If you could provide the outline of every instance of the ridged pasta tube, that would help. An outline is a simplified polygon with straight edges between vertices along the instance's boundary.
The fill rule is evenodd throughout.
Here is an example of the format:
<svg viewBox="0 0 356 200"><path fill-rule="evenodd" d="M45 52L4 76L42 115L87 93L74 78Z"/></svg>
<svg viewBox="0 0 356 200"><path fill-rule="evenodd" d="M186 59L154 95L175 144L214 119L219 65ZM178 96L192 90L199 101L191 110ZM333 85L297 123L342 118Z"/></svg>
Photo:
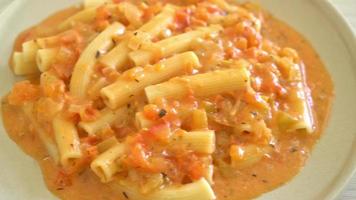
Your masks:
<svg viewBox="0 0 356 200"><path fill-rule="evenodd" d="M55 60L56 55L58 51L58 49L53 48L50 48L46 49L39 49L37 52L36 61L38 68L41 72L44 72L48 70L54 62Z"/></svg>
<svg viewBox="0 0 356 200"><path fill-rule="evenodd" d="M35 63L27 63L24 58L24 56L22 52L14 52L13 57L13 70L16 76L17 75L26 75L33 74L38 72L38 69Z"/></svg>
<svg viewBox="0 0 356 200"><path fill-rule="evenodd" d="M121 108L116 110L106 109L102 110L100 115L99 118L94 121L90 122L81 122L79 123L79 127L83 128L89 135L94 135L99 131L106 126L109 126L116 121L120 120L120 121L124 120L127 116L127 107L123 107Z"/></svg>
<svg viewBox="0 0 356 200"><path fill-rule="evenodd" d="M71 160L75 159L80 158L82 157L82 153L80 147L80 142L77 130L74 124L68 120L64 118L61 114L58 114L53 121L53 128L56 141L60 154L60 159L61 163L64 167L69 165Z"/></svg>
<svg viewBox="0 0 356 200"><path fill-rule="evenodd" d="M189 50L193 41L200 37L204 37L206 35L216 33L222 28L217 25L213 25L208 27L199 28L196 30L177 35L160 41L151 45L154 47L152 50L146 49L139 50L131 52L130 55L131 60L133 60L136 65L140 66L151 63L155 60L171 56L177 53L180 53ZM157 52L158 49L160 55L156 56Z"/></svg>
<svg viewBox="0 0 356 200"><path fill-rule="evenodd" d="M67 19L60 24L59 23L58 29L62 31L70 28L73 24L74 23L80 22L83 23L88 23L94 20L96 16L96 7L90 7L80 11Z"/></svg>
<svg viewBox="0 0 356 200"><path fill-rule="evenodd" d="M101 90L101 95L109 108L114 109L124 105L130 101L134 97L144 90L144 88L150 85L159 83L167 80L173 77L184 73L185 69L189 68L195 68L200 65L199 60L195 53L191 52L188 52L176 55L153 66L143 68L143 75L135 80L128 80L124 78L120 78L114 83L106 87Z"/></svg>
<svg viewBox="0 0 356 200"><path fill-rule="evenodd" d="M107 54L103 56L100 60L101 64L107 67L110 67L114 69L122 69L129 61L129 54L130 50L129 46L132 46L132 43L136 43L140 40L134 35L131 37L126 38L122 41L114 48ZM159 14L154 17L148 22L135 31L137 33L144 33L152 38L158 35L162 30L173 22L175 9L170 5L166 5L163 9L160 14Z"/></svg>
<svg viewBox="0 0 356 200"><path fill-rule="evenodd" d="M204 178L203 178L199 180L192 183L187 184L180 186L171 186L157 191L152 193L146 194L141 194L135 186L127 185L124 186L117 183L115 185L124 192L130 200L215 200L216 198L214 192L209 184Z"/></svg>
<svg viewBox="0 0 356 200"><path fill-rule="evenodd" d="M115 174L115 173L119 172L120 168L118 164L115 161L123 155L125 151L125 145L120 143L119 143L109 149L98 156L91 164L91 168L97 176L99 176L102 182L107 183L105 182L110 182Z"/></svg>
<svg viewBox="0 0 356 200"><path fill-rule="evenodd" d="M208 154L212 154L215 150L215 132L210 130L208 131L195 131L191 132L179 131L174 136L173 141L176 145L177 144L181 145L193 151L200 153Z"/></svg>
<svg viewBox="0 0 356 200"><path fill-rule="evenodd" d="M115 36L123 34L125 32L125 28L122 24L118 23L114 23L111 25L101 33L89 44L81 55L79 59L74 68L70 84L70 92L74 95L78 97L82 97L82 98L86 97L87 88L90 81L91 77L94 72L94 69L97 58L96 57L98 51L105 51L112 47L113 43L112 38Z"/></svg>
<svg viewBox="0 0 356 200"><path fill-rule="evenodd" d="M57 145L55 141L52 137L50 137L49 133L45 132L45 131L35 119L35 117L33 113L33 104L29 103L27 104L25 104L22 108L25 114L30 121L33 126L34 127L39 138L43 144L47 151L47 152L56 164L59 164L60 162L59 153Z"/></svg>
<svg viewBox="0 0 356 200"><path fill-rule="evenodd" d="M145 90L146 95L150 103L153 103L156 99L161 98L170 98L177 99L182 98L186 96L191 92L198 97L202 97L209 96L226 92L245 89L248 86L250 75L247 69L243 68L235 69L220 70L212 72L179 78L176 78L164 83L147 87Z"/></svg>

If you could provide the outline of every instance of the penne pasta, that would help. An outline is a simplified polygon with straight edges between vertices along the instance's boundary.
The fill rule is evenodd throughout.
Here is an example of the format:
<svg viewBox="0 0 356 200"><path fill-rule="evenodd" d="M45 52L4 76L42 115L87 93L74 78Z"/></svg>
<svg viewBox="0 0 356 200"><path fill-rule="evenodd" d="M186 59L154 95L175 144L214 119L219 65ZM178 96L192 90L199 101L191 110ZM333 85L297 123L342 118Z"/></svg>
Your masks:
<svg viewBox="0 0 356 200"><path fill-rule="evenodd" d="M142 22L142 20L143 12L135 5L133 3L127 2L124 1L119 4L119 8L120 12L124 14L125 18L127 19L131 26L136 27L137 27L141 26Z"/></svg>
<svg viewBox="0 0 356 200"><path fill-rule="evenodd" d="M167 4L163 9L160 14L157 15L148 22L141 27L140 27L139 31L144 32L149 34L151 38L155 37L156 36L162 32L164 28L165 28L173 22L175 15L175 8L173 5Z"/></svg>
<svg viewBox="0 0 356 200"><path fill-rule="evenodd" d="M35 119L35 117L33 113L33 104L30 104L30 103L23 106L22 109L25 114L30 121L30 122L34 127L39 137L39 138L45 147L49 155L57 165L58 164L60 163L59 153L57 145L55 141L51 138L49 133L46 133L46 132L39 124Z"/></svg>
<svg viewBox="0 0 356 200"><path fill-rule="evenodd" d="M113 44L112 37L123 34L125 30L125 28L122 24L118 23L114 23L101 33L89 44L80 57L74 68L70 84L70 91L73 95L84 98L87 94L87 87L90 81L92 75L94 71L94 67L96 62L96 56L98 51L107 51Z"/></svg>
<svg viewBox="0 0 356 200"><path fill-rule="evenodd" d="M192 31L171 37L160 41L152 45L155 48L151 49L144 49L131 52L129 56L133 60L135 64L139 66L143 66L161 58L172 56L174 54L179 53L190 50L190 47L194 40L203 36L216 33L223 28L217 25L212 25L214 26L199 28L194 31ZM159 53L157 57L157 48Z"/></svg>
<svg viewBox="0 0 356 200"><path fill-rule="evenodd" d="M146 118L142 112L137 112L135 116L137 127L140 129L147 129L151 127L154 123L150 120Z"/></svg>
<svg viewBox="0 0 356 200"><path fill-rule="evenodd" d="M132 50L128 47L137 46L140 41L141 40L134 36L129 38L128 38L121 42L107 54L103 56L100 60L101 64L107 67L115 68L119 70L125 67L125 66L129 61L129 52ZM137 30L134 34L140 33L144 33L150 37L150 39L156 36L166 27L173 22L174 18L174 13L175 9L172 6L168 5L164 7L161 13L156 16Z"/></svg>
<svg viewBox="0 0 356 200"><path fill-rule="evenodd" d="M191 125L192 130L204 130L208 129L208 120L207 115L205 110L201 109L197 109L192 112L192 116Z"/></svg>
<svg viewBox="0 0 356 200"><path fill-rule="evenodd" d="M147 87L145 90L146 95L150 103L153 103L156 99L161 98L171 98L175 99L182 98L186 96L191 92L198 97L202 97L232 91L246 89L249 83L249 72L244 68L240 68L238 69L232 69L210 72L203 74L194 75L181 78L176 78L164 83Z"/></svg>
<svg viewBox="0 0 356 200"><path fill-rule="evenodd" d="M126 106L114 111L109 109L105 109L101 111L100 117L96 120L92 122L81 122L79 123L79 127L83 128L89 135L94 135L103 128L105 128L107 126L111 126L114 122L118 121L122 121L127 117L127 113L128 111Z"/></svg>
<svg viewBox="0 0 356 200"><path fill-rule="evenodd" d="M36 57L39 46L37 45L35 41L31 40L26 42L22 45L22 50L25 63L33 65L36 65Z"/></svg>
<svg viewBox="0 0 356 200"><path fill-rule="evenodd" d="M101 95L108 106L113 109L117 108L124 105L141 92L148 86L154 84L159 83L173 77L183 73L187 67L194 68L200 65L198 58L195 53L191 52L180 54L172 57L157 64L153 67L146 67L142 69L143 73L142 78L137 78L134 80L127 80L123 78L119 78L116 82L106 87L101 90Z"/></svg>
<svg viewBox="0 0 356 200"><path fill-rule="evenodd" d="M78 133L76 128L74 124L66 119L60 114L53 120L53 127L56 143L57 143L60 155L60 161L63 166L68 166L72 160L77 159L82 157L82 153L80 147L80 143Z"/></svg>
<svg viewBox="0 0 356 200"><path fill-rule="evenodd" d="M100 153L102 153L119 144L119 141L115 138L117 137L114 136L110 137L111 138L105 140L97 145L98 151Z"/></svg>
<svg viewBox="0 0 356 200"><path fill-rule="evenodd" d="M24 54L20 52L14 52L13 57L13 70L15 74L16 75L20 75L18 76L33 74L38 73L38 69L35 63L30 63L26 62L24 58Z"/></svg>
<svg viewBox="0 0 356 200"><path fill-rule="evenodd" d="M110 182L115 174L116 173L120 171L120 167L119 166L115 161L123 155L125 150L125 146L124 145L119 143L109 149L98 156L91 164L91 168L97 176L99 176L102 182L107 183L105 182Z"/></svg>
<svg viewBox="0 0 356 200"><path fill-rule="evenodd" d="M231 4L230 4L224 0L209 0L210 2L215 4L220 7L220 8L229 12L235 12L239 10L239 8L238 7Z"/></svg>
<svg viewBox="0 0 356 200"><path fill-rule="evenodd" d="M44 173L48 187L56 196L74 199L186 200L249 199L260 195L275 185L289 180L302 166L309 152L319 137L334 95L332 81L317 56L310 56L304 61L305 54L317 55L307 43L296 44L304 39L293 30L253 4L223 0L83 0L83 4L59 12L17 36L10 62L15 75L25 75L24 80L16 83L3 101L3 120L10 137L45 168ZM307 75L304 71L304 63L313 64ZM266 167L286 170L270 170L265 174ZM313 87L309 88L306 82L307 78ZM240 189L235 186L254 186ZM313 102L312 97L323 96ZM280 156L289 163L281 162Z"/></svg>
<svg viewBox="0 0 356 200"><path fill-rule="evenodd" d="M39 49L37 52L36 61L38 68L41 72L44 72L48 70L55 61L55 58L58 51L58 49L52 48L48 49Z"/></svg>
<svg viewBox="0 0 356 200"><path fill-rule="evenodd" d="M174 135L173 142L174 144L178 144L184 146L189 149L199 153L208 154L212 154L215 150L215 132L213 131L197 131L191 132L179 131Z"/></svg>
<svg viewBox="0 0 356 200"><path fill-rule="evenodd" d="M255 145L232 145L230 148L231 165L236 168L239 169L243 169L253 165L260 161L263 157L265 153L262 149Z"/></svg>
<svg viewBox="0 0 356 200"><path fill-rule="evenodd" d="M70 17L66 20L61 23L58 27L59 30L62 31L66 30L70 28L74 25L78 23L88 23L92 22L96 19L97 11L98 6L105 3L102 3L96 6L90 6L83 10L77 13ZM115 4L111 3L109 3L110 1L106 2L110 4L105 4L105 7L109 10L113 12L114 12L119 9L119 6Z"/></svg>
<svg viewBox="0 0 356 200"><path fill-rule="evenodd" d="M310 109L308 101L308 97L306 93L305 89L303 86L299 85L298 87L297 85L297 90L290 93L289 99L292 105L291 112L293 112L293 114L290 119L288 124L289 124L289 131L304 130L308 133L312 133L314 130L314 124L311 110ZM291 122L290 120L294 121L295 122ZM292 116L296 116L297 117L292 117Z"/></svg>
<svg viewBox="0 0 356 200"><path fill-rule="evenodd" d="M115 184L116 187L121 190L125 193L128 199L135 200L192 200L215 200L216 198L214 192L209 184L204 178L203 178L199 180L192 183L187 184L180 186L172 186L165 188L159 190L150 194L141 194L135 186L129 185L124 186L118 183Z"/></svg>
<svg viewBox="0 0 356 200"><path fill-rule="evenodd" d="M39 72L37 68L36 59L37 52L39 47L34 40L31 40L24 43L23 42L22 48L22 52L14 52L13 57L13 69L15 74L18 75L27 75L37 73Z"/></svg>
<svg viewBox="0 0 356 200"><path fill-rule="evenodd" d="M98 7L91 6L87 8L81 11L80 11L61 23L58 27L58 30L63 31L68 29L71 28L74 23L78 23L79 22L84 23L88 23L94 20L96 16L97 8Z"/></svg>
<svg viewBox="0 0 356 200"><path fill-rule="evenodd" d="M124 68L128 68L125 66L129 65L129 59L128 55L130 51L130 50L128 47L128 42L129 41L125 40L121 42L108 53L100 58L99 62L105 66L114 69L120 70Z"/></svg>
<svg viewBox="0 0 356 200"><path fill-rule="evenodd" d="M52 48L52 47L57 45L59 41L59 36L57 35L53 36L43 38L39 38L35 39L36 44L38 45L40 49L51 48Z"/></svg>

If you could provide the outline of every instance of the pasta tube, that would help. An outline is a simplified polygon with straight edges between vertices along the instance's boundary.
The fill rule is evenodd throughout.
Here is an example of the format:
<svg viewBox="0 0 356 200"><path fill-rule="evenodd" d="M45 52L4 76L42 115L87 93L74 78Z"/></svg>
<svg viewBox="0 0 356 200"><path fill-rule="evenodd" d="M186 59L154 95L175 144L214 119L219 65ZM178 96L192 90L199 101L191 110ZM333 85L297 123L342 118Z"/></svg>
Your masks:
<svg viewBox="0 0 356 200"><path fill-rule="evenodd" d="M100 58L99 62L105 66L110 68L119 70L123 68L127 65L129 64L128 53L129 55L130 50L128 47L128 40L123 40L125 41L122 41L108 53Z"/></svg>
<svg viewBox="0 0 356 200"><path fill-rule="evenodd" d="M262 149L255 145L232 145L230 148L231 165L236 168L241 169L246 168L250 166L255 164L261 160L265 154L265 153Z"/></svg>
<svg viewBox="0 0 356 200"><path fill-rule="evenodd" d="M41 49L37 51L36 62L38 67L41 72L44 72L48 70L51 66L55 60L56 55L58 51L57 49L51 48L49 49Z"/></svg>
<svg viewBox="0 0 356 200"><path fill-rule="evenodd" d="M17 75L27 75L37 73L38 71L36 63L36 55L39 47L34 40L33 40L23 43L22 48L22 53L16 51L13 55L13 65L14 73Z"/></svg>
<svg viewBox="0 0 356 200"><path fill-rule="evenodd" d="M290 112L294 113L292 114L294 115L282 115L281 120L281 126L284 126L289 125L289 131L301 130L305 129L307 133L312 133L314 130L314 123L310 106L309 107L308 99L304 86L300 85L299 85L296 90L290 93L289 96L289 100L292 105ZM285 123L287 124L282 124Z"/></svg>
<svg viewBox="0 0 356 200"><path fill-rule="evenodd" d="M26 75L33 74L38 72L38 69L35 63L28 63L25 61L23 53L19 52L15 52L13 55L13 70L16 76L17 75Z"/></svg>
<svg viewBox="0 0 356 200"><path fill-rule="evenodd" d="M130 53L130 57L136 65L141 66L148 64L152 62L157 59L171 56L174 54L183 52L189 50L191 45L194 40L200 37L204 37L206 35L215 33L222 29L221 27L216 25L212 25L214 26L200 28L194 31L192 31L175 36L160 41L152 45L155 48L151 50L142 49L144 50L138 50ZM158 57L154 55L157 54L156 49L158 49L160 54Z"/></svg>
<svg viewBox="0 0 356 200"><path fill-rule="evenodd" d="M42 38L38 38L35 40L37 45L38 45L40 49L51 48L49 47L56 46L58 44L59 40L59 36L57 35L55 36L48 37Z"/></svg>
<svg viewBox="0 0 356 200"><path fill-rule="evenodd" d="M173 5L167 4L163 9L160 14L157 15L148 22L142 26L139 30L140 31L147 33L153 38L154 37L161 33L161 31L169 25L174 21L175 13L175 9Z"/></svg>
<svg viewBox="0 0 356 200"><path fill-rule="evenodd" d="M97 145L98 151L100 153L102 153L117 145L118 143L119 145L119 141L115 138L117 137L113 136L110 138L105 140Z"/></svg>
<svg viewBox="0 0 356 200"><path fill-rule="evenodd" d="M64 21L58 26L58 29L62 31L70 28L73 24L77 22L88 23L94 20L96 16L96 7L89 7L75 14Z"/></svg>
<svg viewBox="0 0 356 200"><path fill-rule="evenodd" d="M97 12L97 7L102 4L100 4L96 6L90 6L79 12L70 17L59 25L58 27L60 31L63 31L72 27L73 25L74 24L79 22L82 23L89 23L95 20ZM114 4L109 4L104 6L109 9L111 11L115 11L115 9L118 9L118 5Z"/></svg>
<svg viewBox="0 0 356 200"><path fill-rule="evenodd" d="M289 131L304 130L308 133L312 133L314 130L314 123L312 111L310 105L309 99L310 94L307 90L307 86L303 72L304 68L300 64L295 64L284 57L281 59L277 59L278 66L285 69L287 77L290 82L295 82L294 87L289 91L287 100L290 104L288 112L289 113L283 112L278 113L277 117L281 131Z"/></svg>
<svg viewBox="0 0 356 200"><path fill-rule="evenodd" d="M93 74L96 61L96 56L98 51L105 51L109 49L113 44L112 38L116 35L120 35L124 33L125 28L122 24L118 23L114 23L96 37L88 46L84 51L80 57L74 68L70 84L70 91L73 95L84 98L86 95L87 87L90 81L91 75Z"/></svg>
<svg viewBox="0 0 356 200"><path fill-rule="evenodd" d="M133 46L129 43L137 43L138 38L134 36L132 38L126 39L108 53L101 58L100 61L104 66L118 69L122 69L129 60L129 55L130 50L129 46ZM136 31L136 33L144 33L150 36L150 37L154 37L158 35L163 29L173 22L174 18L174 8L169 5L164 7L163 11L148 22Z"/></svg>
<svg viewBox="0 0 356 200"><path fill-rule="evenodd" d="M192 132L178 131L174 136L173 140L175 144L178 144L186 147L198 153L211 154L215 151L215 132L213 131L196 131Z"/></svg>
<svg viewBox="0 0 356 200"><path fill-rule="evenodd" d="M101 90L101 95L108 106L113 109L117 108L124 105L137 95L146 87L150 85L159 83L180 74L184 72L187 67L191 67L195 68L200 64L197 56L192 52L188 52L186 53L180 54L172 57L157 64L153 67L148 66L143 69L142 68L143 74L141 77L134 80L127 80L124 78L120 78L114 83L106 87Z"/></svg>
<svg viewBox="0 0 356 200"><path fill-rule="evenodd" d="M197 109L192 112L192 116L191 125L192 130L201 130L208 129L208 120L207 115L205 110L201 109Z"/></svg>
<svg viewBox="0 0 356 200"><path fill-rule="evenodd" d="M153 124L153 122L145 117L143 113L141 112L137 112L135 118L136 118L136 122L139 129L141 129L150 128Z"/></svg>
<svg viewBox="0 0 356 200"><path fill-rule="evenodd" d="M128 111L126 106L123 107L117 110L113 111L109 109L106 109L102 110L100 115L99 119L96 120L91 122L81 122L79 123L79 127L83 128L89 135L94 135L99 131L106 126L109 126L113 124L114 122L119 120L122 121L126 118L127 114L127 110Z"/></svg>
<svg viewBox="0 0 356 200"><path fill-rule="evenodd" d="M76 128L74 124L66 119L60 114L53 120L53 126L55 138L57 144L59 149L60 155L60 159L61 163L64 167L71 163L70 162L71 160L79 158L83 155L82 154L80 147L80 143L78 133Z"/></svg>
<svg viewBox="0 0 356 200"><path fill-rule="evenodd" d="M33 113L33 104L25 104L22 109L27 117L28 118L35 129L37 134L38 134L39 138L45 147L49 155L57 165L60 161L59 157L59 154L57 145L54 140L50 137L48 133L45 132L45 131L35 119L35 117Z"/></svg>
<svg viewBox="0 0 356 200"><path fill-rule="evenodd" d="M147 87L145 90L146 95L150 103L153 103L156 99L161 98L182 98L186 96L191 92L198 97L202 97L209 96L226 92L244 89L248 86L249 80L249 72L244 68L240 68L238 69L232 69L210 72L203 74L194 75L181 78L176 78L164 83Z"/></svg>
<svg viewBox="0 0 356 200"><path fill-rule="evenodd" d="M180 186L173 186L165 188L153 193L149 194L141 194L138 189L134 186L130 185L124 185L126 186L115 184L119 186L117 187L120 189L126 194L129 199L134 200L191 200L212 200L216 199L214 192L208 182L203 178L199 180L192 183L187 184Z"/></svg>
<svg viewBox="0 0 356 200"><path fill-rule="evenodd" d="M31 40L32 41L25 42L22 46L23 50L23 55L25 63L32 64L32 65L36 65L36 58L37 52L39 48L35 41Z"/></svg>
<svg viewBox="0 0 356 200"><path fill-rule="evenodd" d="M135 27L139 27L142 23L141 16L142 18L143 13L138 7L131 3L127 2L121 2L119 5L119 9L124 15L131 25Z"/></svg>
<svg viewBox="0 0 356 200"><path fill-rule="evenodd" d="M125 148L124 144L119 143L109 149L97 157L91 164L91 168L97 176L99 176L102 182L107 183L105 182L110 182L115 174L116 173L120 171L120 167L118 165L115 161L124 154Z"/></svg>

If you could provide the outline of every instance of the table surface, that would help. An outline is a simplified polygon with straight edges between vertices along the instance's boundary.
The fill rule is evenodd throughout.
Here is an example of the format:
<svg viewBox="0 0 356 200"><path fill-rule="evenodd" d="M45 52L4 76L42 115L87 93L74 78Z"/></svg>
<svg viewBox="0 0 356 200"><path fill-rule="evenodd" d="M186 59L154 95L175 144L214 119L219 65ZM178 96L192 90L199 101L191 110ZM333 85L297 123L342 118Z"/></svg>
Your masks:
<svg viewBox="0 0 356 200"><path fill-rule="evenodd" d="M354 0L327 0L333 3L341 12L347 20L351 25L356 35L356 1ZM343 194L340 196L340 200L356 200L356 173L348 185L344 190ZM0 0L0 11L5 7L7 3L11 2L13 0Z"/></svg>

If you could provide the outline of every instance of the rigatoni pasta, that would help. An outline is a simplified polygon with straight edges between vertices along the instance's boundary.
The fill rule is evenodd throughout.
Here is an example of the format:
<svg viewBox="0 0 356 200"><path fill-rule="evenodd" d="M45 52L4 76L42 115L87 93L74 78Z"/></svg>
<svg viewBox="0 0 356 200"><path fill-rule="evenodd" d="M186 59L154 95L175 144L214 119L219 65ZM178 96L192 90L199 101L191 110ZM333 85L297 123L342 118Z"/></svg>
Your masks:
<svg viewBox="0 0 356 200"><path fill-rule="evenodd" d="M62 165L66 166L70 164L70 162L81 157L82 153L80 147L80 142L77 130L74 124L60 114L53 120L53 128L56 142L59 150L60 156L60 160Z"/></svg>
<svg viewBox="0 0 356 200"><path fill-rule="evenodd" d="M128 56L130 51L130 48L135 47L142 45L142 40L138 37L143 34L147 36L149 40L150 39L156 36L166 27L173 21L174 15L174 8L168 4L162 11L161 13L156 16L137 30L133 34L133 36L128 36L127 40L121 42L107 54L103 56L100 60L102 64L108 67L115 68L119 70L126 66L124 64L128 64L129 58Z"/></svg>
<svg viewBox="0 0 356 200"><path fill-rule="evenodd" d="M120 170L120 167L116 162L117 159L124 154L125 149L123 144L116 144L116 145L112 147L104 152L91 163L91 169L100 177L102 182L108 182L113 179L114 174Z"/></svg>
<svg viewBox="0 0 356 200"><path fill-rule="evenodd" d="M191 93L199 97L209 96L220 93L238 90L242 90L248 88L249 78L249 74L247 70L242 68L243 69L231 69L222 71L218 71L186 77L173 79L170 81L160 84L147 87L145 91L147 98L151 103L160 98L183 98Z"/></svg>
<svg viewBox="0 0 356 200"><path fill-rule="evenodd" d="M113 43L113 37L119 35L123 34L125 30L125 27L119 23L114 23L104 31L86 48L76 64L74 68L72 78L71 76L70 90L72 94L81 97L85 97L86 93L87 87L90 81L90 79L94 70L95 60L96 62L98 52L106 51L112 47Z"/></svg>
<svg viewBox="0 0 356 200"><path fill-rule="evenodd" d="M130 53L130 58L134 61L136 65L140 66L151 63L155 60L159 60L159 59L171 56L174 54L179 53L186 51L190 49L192 43L197 39L206 35L216 33L222 28L216 25L210 27L197 29L197 30L170 37L164 40L162 40L152 45L152 49L141 49ZM157 58L157 50L159 56Z"/></svg>
<svg viewBox="0 0 356 200"><path fill-rule="evenodd" d="M114 109L121 106L125 105L132 98L138 95L146 87L153 84L161 82L178 75L183 73L186 69L198 67L200 63L196 55L192 52L188 52L179 54L161 62L153 66L148 66L144 68L139 68L131 70L134 71L138 71L137 75L134 74L133 77L130 77L128 82L126 77L119 78L115 83L106 87L101 90L101 94L105 102L110 108ZM126 73L129 74L131 71Z"/></svg>
<svg viewBox="0 0 356 200"><path fill-rule="evenodd" d="M58 54L58 49L53 48L50 48L46 49L40 49L37 51L36 60L37 65L39 70L42 72L44 72L48 70L54 62L57 52Z"/></svg>
<svg viewBox="0 0 356 200"><path fill-rule="evenodd" d="M236 4L226 0L201 0L197 1L155 0L140 1L134 0L84 0L83 5L55 15L52 19L56 24L47 21L22 34L17 40L11 60L12 69L16 75L29 76L29 80L19 81L4 99L2 107L5 125L8 129L11 137L40 163L45 174L47 186L61 199L156 200L190 200L251 199L289 180L304 163L307 155L319 135L317 131L325 120L322 114L314 115L319 110L325 111L331 100L320 101L333 89L322 84L309 88L311 83L319 80L306 81L310 74L327 76L317 59L312 62L305 62L305 54L294 49L312 51L297 34L250 3ZM310 66L319 68L305 72ZM312 102L319 93L316 104Z"/></svg>

